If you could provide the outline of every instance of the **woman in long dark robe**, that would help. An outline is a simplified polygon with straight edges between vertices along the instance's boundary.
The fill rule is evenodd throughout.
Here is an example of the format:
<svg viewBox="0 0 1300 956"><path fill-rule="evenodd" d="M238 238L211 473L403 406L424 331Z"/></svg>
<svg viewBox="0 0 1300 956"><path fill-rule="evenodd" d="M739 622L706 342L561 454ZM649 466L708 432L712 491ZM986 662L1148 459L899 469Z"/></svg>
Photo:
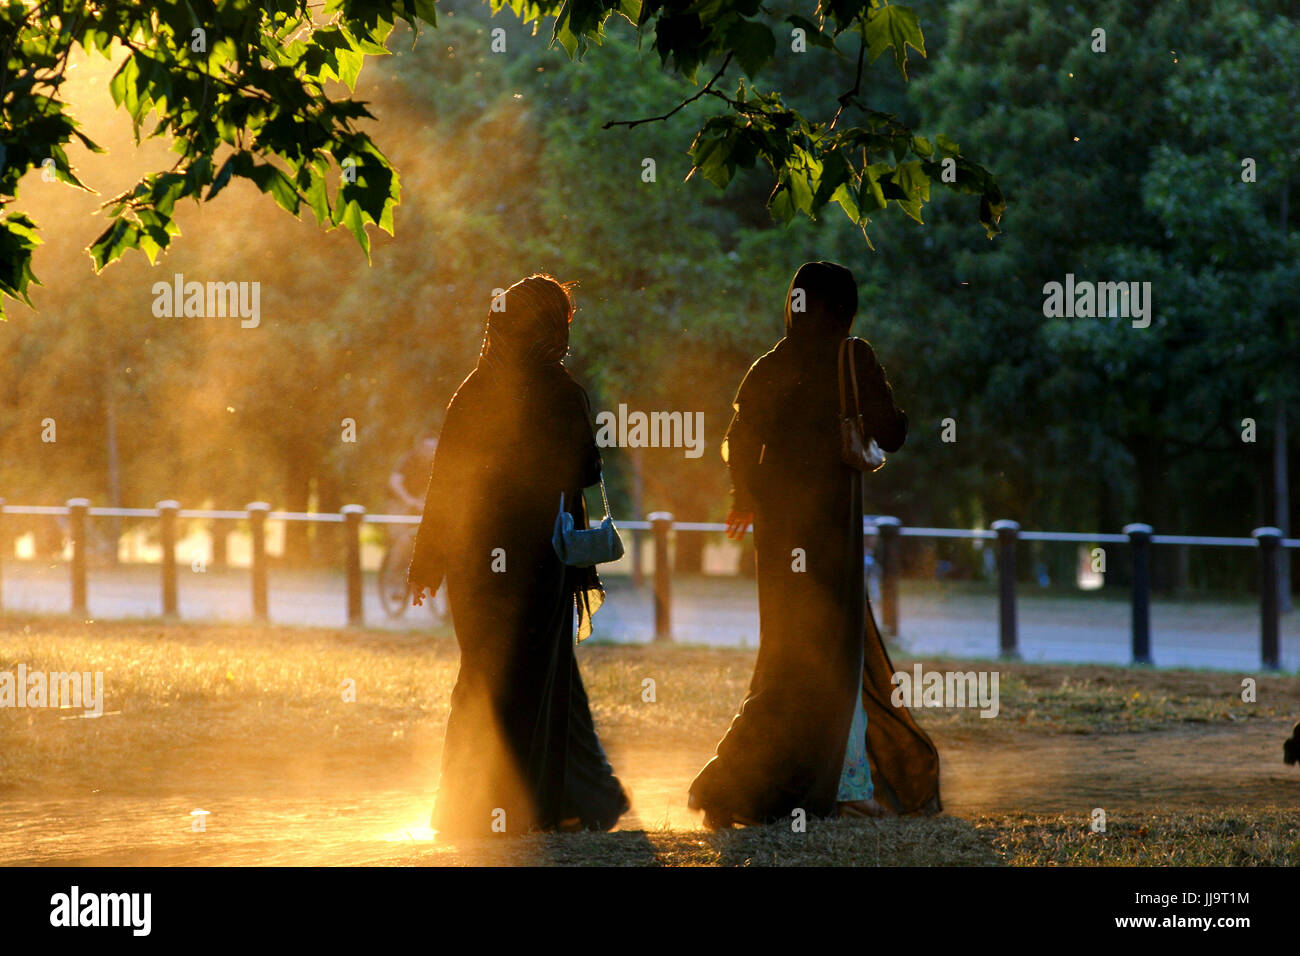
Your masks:
<svg viewBox="0 0 1300 956"><path fill-rule="evenodd" d="M418 604L426 587L435 590L444 575L461 658L445 739L433 828L446 835L482 835L558 829L611 829L629 805L599 743L575 657L575 611L579 641L591 632L591 617L604 595L594 568L567 567L558 558L550 541L562 493L577 528L587 527L582 489L599 481L601 469L587 394L563 366L573 309L567 288L545 276L532 276L510 287L490 317L479 362L450 401L433 466L408 578Z"/></svg>
<svg viewBox="0 0 1300 956"><path fill-rule="evenodd" d="M690 805L705 812L705 824L714 827L788 819L797 808L812 816L836 815L851 728L859 699L866 712L866 751L876 796L894 812L938 812L938 751L904 708L891 705L892 669L865 595L862 477L840 459L837 361L840 344L849 333L857 307L857 286L847 269L831 263L807 263L797 272L786 298L786 336L750 368L736 395L734 416L722 448L732 476L734 505L728 523L735 537L752 519L756 545L761 644L748 694L711 760L692 783ZM894 402L884 372L867 342L853 342L864 425L884 451L896 451L906 439L907 418Z"/></svg>

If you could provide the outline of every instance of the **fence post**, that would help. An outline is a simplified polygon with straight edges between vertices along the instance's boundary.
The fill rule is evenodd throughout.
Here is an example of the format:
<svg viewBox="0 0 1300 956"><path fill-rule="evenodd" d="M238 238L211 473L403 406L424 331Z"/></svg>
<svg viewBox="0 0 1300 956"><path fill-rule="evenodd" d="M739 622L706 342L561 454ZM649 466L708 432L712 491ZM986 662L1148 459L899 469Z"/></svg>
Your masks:
<svg viewBox="0 0 1300 956"><path fill-rule="evenodd" d="M881 625L887 636L896 636L899 632L898 567L898 540L901 523L897 517L889 516L880 516L875 519L878 537L877 547L881 571Z"/></svg>
<svg viewBox="0 0 1300 956"><path fill-rule="evenodd" d="M1279 636L1280 616L1281 568L1280 551L1283 532L1277 527L1261 527L1254 530L1252 534L1258 543L1261 561L1260 595L1261 619L1261 656L1263 668L1271 670L1280 670Z"/></svg>
<svg viewBox="0 0 1300 956"><path fill-rule="evenodd" d="M1150 634L1150 569L1149 552L1153 529L1149 524L1133 523L1125 526L1121 531L1129 537L1133 561L1132 626L1132 663L1149 665L1153 663L1151 651Z"/></svg>
<svg viewBox="0 0 1300 956"><path fill-rule="evenodd" d="M674 518L670 512L652 512L647 519L651 526L654 549L653 571L654 577L654 599L655 641L672 641L671 618L671 565L669 551L669 534Z"/></svg>
<svg viewBox="0 0 1300 956"><path fill-rule="evenodd" d="M264 502L254 502L247 505L250 523L252 552L251 559L252 594L253 616L257 621L266 621L268 616L267 587L267 572L265 548L265 521L271 506Z"/></svg>
<svg viewBox="0 0 1300 956"><path fill-rule="evenodd" d="M87 603L86 556L86 525L89 500L84 498L74 498L67 501L69 512L69 535L72 543L71 580L72 614L85 616L88 612Z"/></svg>
<svg viewBox="0 0 1300 956"><path fill-rule="evenodd" d="M161 576L163 612L164 616L176 616L178 612L177 591L177 572L175 558L178 502L174 500L158 501L156 506L160 512L162 555Z"/></svg>
<svg viewBox="0 0 1300 956"><path fill-rule="evenodd" d="M349 626L361 626L364 620L362 594L362 580L360 534L361 525L366 508L356 504L348 504L341 508L345 526L345 558L347 589L347 613Z"/></svg>
<svg viewBox="0 0 1300 956"><path fill-rule="evenodd" d="M1006 518L992 522L991 528L997 535L999 549L998 558L999 590L999 632L1001 657L1007 659L1019 659L1016 605L1016 549L1020 527L1018 522Z"/></svg>

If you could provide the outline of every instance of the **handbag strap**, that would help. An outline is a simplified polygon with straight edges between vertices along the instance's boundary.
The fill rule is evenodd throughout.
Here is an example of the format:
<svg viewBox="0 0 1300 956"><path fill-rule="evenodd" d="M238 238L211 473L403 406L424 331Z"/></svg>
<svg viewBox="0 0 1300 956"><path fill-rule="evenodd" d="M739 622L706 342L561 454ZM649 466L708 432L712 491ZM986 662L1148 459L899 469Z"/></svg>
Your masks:
<svg viewBox="0 0 1300 956"><path fill-rule="evenodd" d="M847 416L847 407L845 393L844 364L843 360L846 347L848 348L850 376L856 416L860 418L861 414L855 360L851 343L855 341L857 337L849 337L841 342L837 361L840 413L842 417Z"/></svg>
<svg viewBox="0 0 1300 956"><path fill-rule="evenodd" d="M605 510L605 516L610 518L611 512L606 492L603 469L600 478L600 487L602 500Z"/></svg>
<svg viewBox="0 0 1300 956"><path fill-rule="evenodd" d="M603 471L599 481L602 500L605 510L605 515L610 517L610 509L605 486ZM560 511L564 511L565 495L562 490L560 501Z"/></svg>

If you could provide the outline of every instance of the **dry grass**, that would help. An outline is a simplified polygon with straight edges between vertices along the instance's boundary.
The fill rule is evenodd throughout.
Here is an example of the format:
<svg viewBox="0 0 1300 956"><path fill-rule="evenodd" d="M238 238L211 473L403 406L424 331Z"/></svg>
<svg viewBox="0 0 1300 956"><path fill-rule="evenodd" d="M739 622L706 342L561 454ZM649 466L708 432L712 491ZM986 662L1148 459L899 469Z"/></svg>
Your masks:
<svg viewBox="0 0 1300 956"><path fill-rule="evenodd" d="M96 721L58 720L67 714L28 709L0 710L0 727L7 735L42 725L24 747L0 752L0 787L65 780L79 786L107 763L116 765L115 782L125 788L140 785L152 766L134 755L173 751L194 755L233 740L258 741L238 754L238 765L292 759L305 739L321 743L323 752L343 760L362 754L404 762L417 752L416 740L440 738L455 678L456 648L451 637L428 638L379 632L222 625L199 627L127 622L90 623L10 618L0 622L0 670L14 670L21 660L31 670L105 672L106 711L121 711ZM1090 734L1147 732L1191 724L1228 725L1241 721L1284 718L1295 711L1296 696L1293 678L1259 676L1259 703L1242 703L1238 675L1212 672L1166 671L1086 666L925 661L924 668L995 669L1000 673L1000 711L997 719L982 719L976 709L925 709L924 725L950 738L987 737L1016 732ZM646 742L698 736L709 742L729 721L749 682L754 650L592 645L579 649L596 719L605 733ZM343 701L344 680L355 681L356 703ZM654 702L646 701L646 679L654 681ZM910 669L912 660L900 657L896 664Z"/></svg>
<svg viewBox="0 0 1300 956"><path fill-rule="evenodd" d="M140 622L99 623L12 617L0 618L0 670L104 671L107 713L98 720L42 709L0 709L0 814L62 798L77 806L90 794L115 795L143 809L169 796L217 793L255 822L268 792L291 804L298 793L323 808L403 789L413 806L427 807L455 674L455 640L378 632L243 626L196 627ZM641 829L608 834L546 835L451 847L430 844L344 845L356 832L342 830L331 861L409 864L760 865L918 865L1239 864L1294 865L1300 861L1300 828L1281 810L1162 809L1141 816L1111 817L1106 834L1092 834L1081 818L1014 814L965 819L811 822L803 834L781 824L720 833L658 827L643 817ZM988 662L926 662L925 668L997 669L1001 676L999 718L982 720L975 710L926 709L919 719L939 737L971 748L1083 734L1147 736L1287 717L1297 712L1295 678L1258 675L1259 703L1240 702L1241 675L1224 673ZM748 686L753 650L587 645L579 653L598 725L612 751L682 785L707 757ZM159 845L140 855L157 860L203 862L172 845ZM114 844L114 860L134 860L135 833L122 832ZM344 680L355 680L356 702L343 701ZM12 841L0 857L29 860ZM78 821L60 820L46 828L57 834ZM646 679L654 680L655 701L645 701Z"/></svg>
<svg viewBox="0 0 1300 956"><path fill-rule="evenodd" d="M999 857L1012 865L1201 866L1300 866L1300 822L1292 810L1239 810L1179 812L1154 812L1107 820L1106 832L1095 832L1077 818L1046 816L982 817L974 822L979 835L989 840Z"/></svg>
<svg viewBox="0 0 1300 956"><path fill-rule="evenodd" d="M981 718L977 709L925 709L926 726L948 734L991 733L1017 729L1050 734L1117 734L1142 733L1195 725L1229 726L1244 721L1285 719L1295 714L1300 703L1295 678L1287 676L1192 670L1164 670L1086 665L1033 664L997 662L926 661L923 666L964 671L996 669L999 673L1000 710L996 719ZM1256 701L1242 701L1242 677L1249 677L1256 682ZM911 660L898 659L894 666L910 668Z"/></svg>
<svg viewBox="0 0 1300 956"><path fill-rule="evenodd" d="M25 709L0 710L0 736L24 745L0 751L0 789L33 787L56 792L92 786L129 792L158 785L171 771L220 777L284 766L307 747L340 762L361 758L391 765L408 761L423 733L438 734L445 720L456 664L454 641L417 642L399 637L359 638L354 634L240 626L195 628L150 624L36 623L10 620L0 632L0 670L13 671L21 660L32 671L103 671L106 715L98 719L70 719L76 711ZM356 681L356 703L343 701L344 680Z"/></svg>

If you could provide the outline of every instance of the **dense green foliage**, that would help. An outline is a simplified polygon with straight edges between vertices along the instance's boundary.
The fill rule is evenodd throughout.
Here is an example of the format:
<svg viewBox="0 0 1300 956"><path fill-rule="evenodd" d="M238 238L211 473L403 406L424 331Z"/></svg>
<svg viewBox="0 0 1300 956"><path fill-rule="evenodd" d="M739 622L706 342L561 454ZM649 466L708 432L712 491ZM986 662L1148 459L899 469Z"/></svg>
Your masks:
<svg viewBox="0 0 1300 956"><path fill-rule="evenodd" d="M167 170L148 173L109 204L111 223L89 248L97 269L138 248L153 260L178 234L172 214L180 199L211 201L235 178L247 179L292 214L307 205L321 224L349 228L368 255L370 223L390 233L400 192L397 173L357 121L372 114L353 96L333 97L331 81L355 90L366 56L387 55L386 43L397 22L438 24L433 0L328 0L316 14L309 0L200 0L160 3L9 0L0 10L0 42L6 50L0 84L0 210L14 201L23 175L50 160L57 179L83 188L64 149L74 141L95 150L61 95L73 49L124 57L108 84L115 103L130 115L137 137L147 121L156 120L150 135L167 137L180 158ZM944 136L931 143L860 99L864 65L892 49L898 69L905 71L910 48L924 55L924 36L912 10L880 0L824 0L809 17L762 8L758 0L712 0L706 3L654 0L488 0L493 13L507 6L525 23L552 21L551 37L572 59L602 41L615 12L650 41L661 62L694 83L701 66L715 72L696 94L727 108L704 123L690 148L701 175L723 187L738 171L763 160L776 180L767 205L782 222L801 212L814 217L831 201L862 228L891 200L919 222L932 180L979 197L979 218L992 236L1005 205L994 179ZM822 59L840 54L837 37L858 38L856 81L838 97L839 108L829 120L808 116L783 103L779 88L762 93L753 83L777 51L777 29L790 29ZM32 251L40 240L36 224L28 215L7 209L0 218L0 318L5 296L28 300ZM745 76L732 96L718 88L734 63ZM337 166L341 173L332 198L329 176ZM835 125L846 107L853 125Z"/></svg>
<svg viewBox="0 0 1300 956"><path fill-rule="evenodd" d="M927 119L964 130L965 143L1000 172L1012 209L998 243L972 244L960 229L960 211L939 197L924 235L880 229L881 269L891 276L888 305L914 318L899 325L894 351L917 369L902 379L905 392L933 430L899 465L912 478L910 506L943 525L1010 515L1038 526L1114 529L1136 519L1173 532L1239 535L1276 519L1268 504L1274 399L1294 399L1300 328L1293 308L1300 236L1284 200L1298 158L1289 103L1300 36L1290 3L1268 13L1165 1L1051 9L1028 0L963 0L951 5L945 41L931 71L909 91ZM1082 280L1151 281L1154 302L1151 326L1137 329L1121 318L1045 318L1044 285L1072 273ZM1251 562L1200 550L1191 576L1205 584L1226 565L1243 584L1255 574ZM937 441L939 419L956 418L959 442L947 447ZM1092 51L1092 30L1107 30L1107 52ZM1257 160L1257 181L1242 181L1246 156ZM1256 422L1256 442L1243 441L1244 418ZM946 494L935 496L933 476L943 473Z"/></svg>

